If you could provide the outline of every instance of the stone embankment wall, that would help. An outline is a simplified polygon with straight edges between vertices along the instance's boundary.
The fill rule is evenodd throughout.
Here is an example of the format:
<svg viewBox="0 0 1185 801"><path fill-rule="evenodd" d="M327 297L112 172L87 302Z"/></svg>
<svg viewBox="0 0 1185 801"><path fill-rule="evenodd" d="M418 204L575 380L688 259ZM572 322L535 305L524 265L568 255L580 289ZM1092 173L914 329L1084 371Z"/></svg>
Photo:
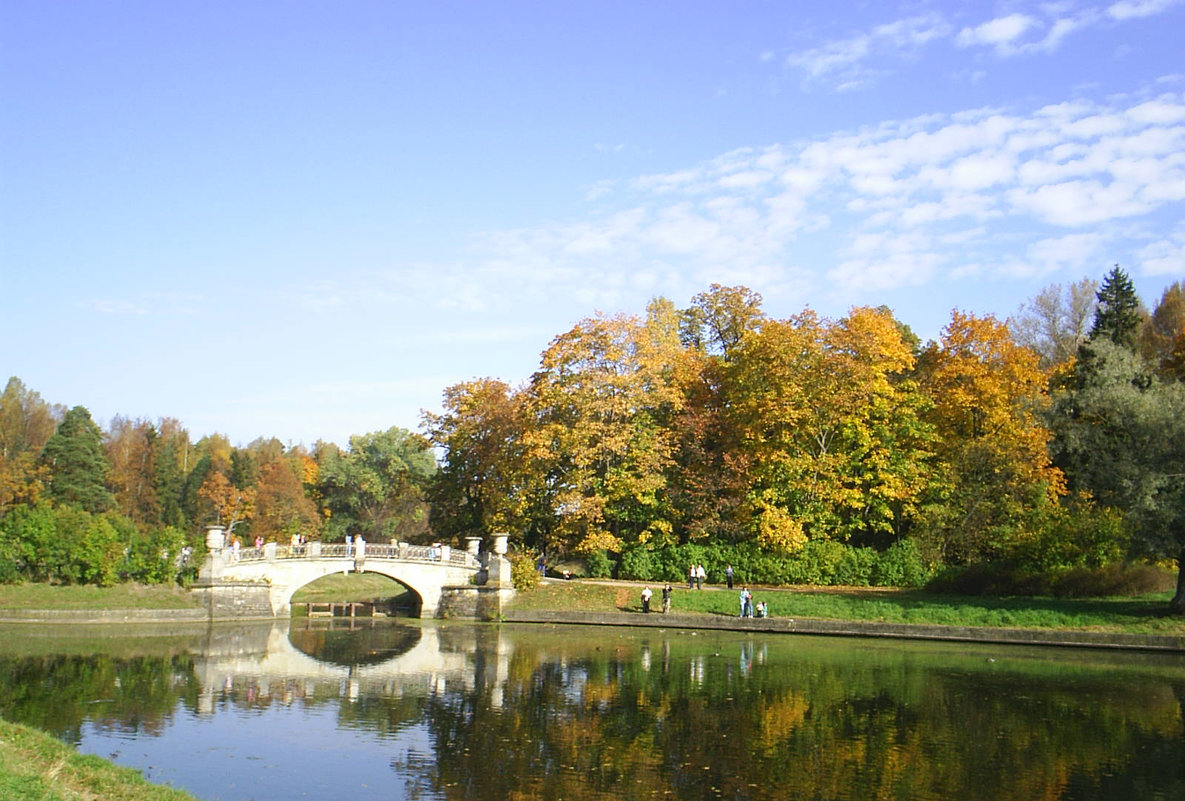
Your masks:
<svg viewBox="0 0 1185 801"><path fill-rule="evenodd" d="M524 611L507 610L501 618L506 622L603 625L745 631L817 635L997 643L1022 645L1063 646L1173 652L1185 652L1185 637L1040 629L1008 629L901 624L857 621L811 620L788 618L744 618L724 616L618 612L600 613L580 612Z"/></svg>

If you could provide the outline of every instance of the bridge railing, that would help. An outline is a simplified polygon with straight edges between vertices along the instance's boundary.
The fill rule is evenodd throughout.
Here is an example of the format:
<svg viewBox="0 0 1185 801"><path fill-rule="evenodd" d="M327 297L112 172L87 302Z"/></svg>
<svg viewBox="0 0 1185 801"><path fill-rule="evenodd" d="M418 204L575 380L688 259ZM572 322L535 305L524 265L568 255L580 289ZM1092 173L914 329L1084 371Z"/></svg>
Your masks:
<svg viewBox="0 0 1185 801"><path fill-rule="evenodd" d="M466 551L445 546L423 546L400 542L391 544L364 544L363 557L367 559L392 559L421 562L445 563L456 566L476 568L481 566L477 556ZM268 544L262 547L249 547L230 552L228 557L231 562L264 561L268 559L298 559L309 558L356 559L358 555L357 545L340 543L310 543L297 546L274 544Z"/></svg>

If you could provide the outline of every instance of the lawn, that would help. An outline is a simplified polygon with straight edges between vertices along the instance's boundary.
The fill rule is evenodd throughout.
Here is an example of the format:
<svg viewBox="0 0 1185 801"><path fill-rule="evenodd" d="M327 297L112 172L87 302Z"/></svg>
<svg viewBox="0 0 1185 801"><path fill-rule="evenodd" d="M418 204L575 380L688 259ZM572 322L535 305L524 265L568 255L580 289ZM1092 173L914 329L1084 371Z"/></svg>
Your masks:
<svg viewBox="0 0 1185 801"><path fill-rule="evenodd" d="M754 600L765 600L773 616L820 619L959 626L1058 629L1185 636L1185 616L1172 616L1166 611L1170 593L1160 593L1134 598L1068 599L1038 597L982 597L937 595L918 591L847 589L775 588L752 588ZM511 608L527 610L640 611L642 583L571 581L551 581L516 596ZM736 617L739 611L738 590L715 587L693 590L674 587L673 612ZM658 607L661 585L655 582L653 606Z"/></svg>

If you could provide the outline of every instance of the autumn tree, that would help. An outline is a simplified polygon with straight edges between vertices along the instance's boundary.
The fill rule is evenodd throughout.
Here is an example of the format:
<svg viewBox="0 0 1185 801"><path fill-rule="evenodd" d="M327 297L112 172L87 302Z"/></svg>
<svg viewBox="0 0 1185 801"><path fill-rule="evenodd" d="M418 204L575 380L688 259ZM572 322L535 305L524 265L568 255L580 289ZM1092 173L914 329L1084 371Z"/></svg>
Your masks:
<svg viewBox="0 0 1185 801"><path fill-rule="evenodd" d="M252 534L271 541L287 542L293 534L314 535L319 529L321 521L316 504L306 496L300 473L304 466L303 460L294 461L278 458L266 462L260 470L258 482L256 486L255 511L252 521Z"/></svg>
<svg viewBox="0 0 1185 801"><path fill-rule="evenodd" d="M254 487L238 487L222 472L215 470L209 470L197 493L203 503L205 514L200 517L209 522L224 526L228 533L234 532L239 525L251 519L255 512L256 491Z"/></svg>
<svg viewBox="0 0 1185 801"><path fill-rule="evenodd" d="M424 414L424 424L431 442L443 453L440 469L433 478L430 491L432 528L441 536L456 541L465 536L485 536L497 532L524 533L525 502L531 477L526 471L524 397L502 381L479 379L448 387L444 392L442 414Z"/></svg>
<svg viewBox="0 0 1185 801"><path fill-rule="evenodd" d="M46 478L44 465L37 460L45 444L53 434L65 410L44 402L38 393L29 389L17 377L11 377L0 397L0 516L16 503L34 503L41 491Z"/></svg>
<svg viewBox="0 0 1185 801"><path fill-rule="evenodd" d="M529 407L537 423L528 433L528 449L543 481L556 525L557 544L586 552L599 549L619 549L623 543L670 536L664 479L671 460L672 444L670 432L662 422L673 415L682 401L675 382L676 361L681 350L668 319L619 316L586 319L555 339L544 353L529 388Z"/></svg>
<svg viewBox="0 0 1185 801"><path fill-rule="evenodd" d="M1159 302L1141 330L1139 349L1144 358L1154 365L1162 375L1180 380L1185 379L1185 286L1180 282L1176 282L1165 289Z"/></svg>
<svg viewBox="0 0 1185 801"><path fill-rule="evenodd" d="M1006 325L989 316L979 317L955 311L938 344L932 344L923 354L919 371L922 388L933 405L926 417L938 436L935 445L940 488L928 508L924 533L945 562L958 564L1006 554L1011 546L1031 533L1026 528L1027 515L1034 509L1056 501L1064 489L1064 476L1051 464L1048 447L1051 435L1041 414L1048 405L1047 374L1040 368L1037 354L1014 341Z"/></svg>
<svg viewBox="0 0 1185 801"><path fill-rule="evenodd" d="M764 318L761 295L743 286L726 287L718 284L712 284L709 290L693 297L690 306L681 313L680 330L684 344L692 349L729 358L730 354L741 342L746 334L759 328Z"/></svg>
<svg viewBox="0 0 1185 801"><path fill-rule="evenodd" d="M926 484L926 430L918 418L922 402L913 383L898 378L913 367L913 356L892 316L880 310L855 308L847 318L831 323L808 311L784 321L767 321L758 332L746 337L736 351L728 375L729 408L751 460L749 495L754 538L767 548L794 551L810 539L850 540L855 537L886 543L900 533L902 519L911 514Z"/></svg>

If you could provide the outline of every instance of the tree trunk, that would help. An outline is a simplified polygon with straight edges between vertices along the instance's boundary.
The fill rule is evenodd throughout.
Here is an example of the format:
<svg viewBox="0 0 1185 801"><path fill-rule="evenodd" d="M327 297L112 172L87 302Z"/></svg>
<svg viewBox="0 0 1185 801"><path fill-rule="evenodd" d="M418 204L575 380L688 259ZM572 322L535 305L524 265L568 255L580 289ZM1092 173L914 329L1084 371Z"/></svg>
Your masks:
<svg viewBox="0 0 1185 801"><path fill-rule="evenodd" d="M1173 613L1180 614L1185 614L1185 547L1183 547L1178 557L1178 577L1176 593L1170 603L1170 609Z"/></svg>

